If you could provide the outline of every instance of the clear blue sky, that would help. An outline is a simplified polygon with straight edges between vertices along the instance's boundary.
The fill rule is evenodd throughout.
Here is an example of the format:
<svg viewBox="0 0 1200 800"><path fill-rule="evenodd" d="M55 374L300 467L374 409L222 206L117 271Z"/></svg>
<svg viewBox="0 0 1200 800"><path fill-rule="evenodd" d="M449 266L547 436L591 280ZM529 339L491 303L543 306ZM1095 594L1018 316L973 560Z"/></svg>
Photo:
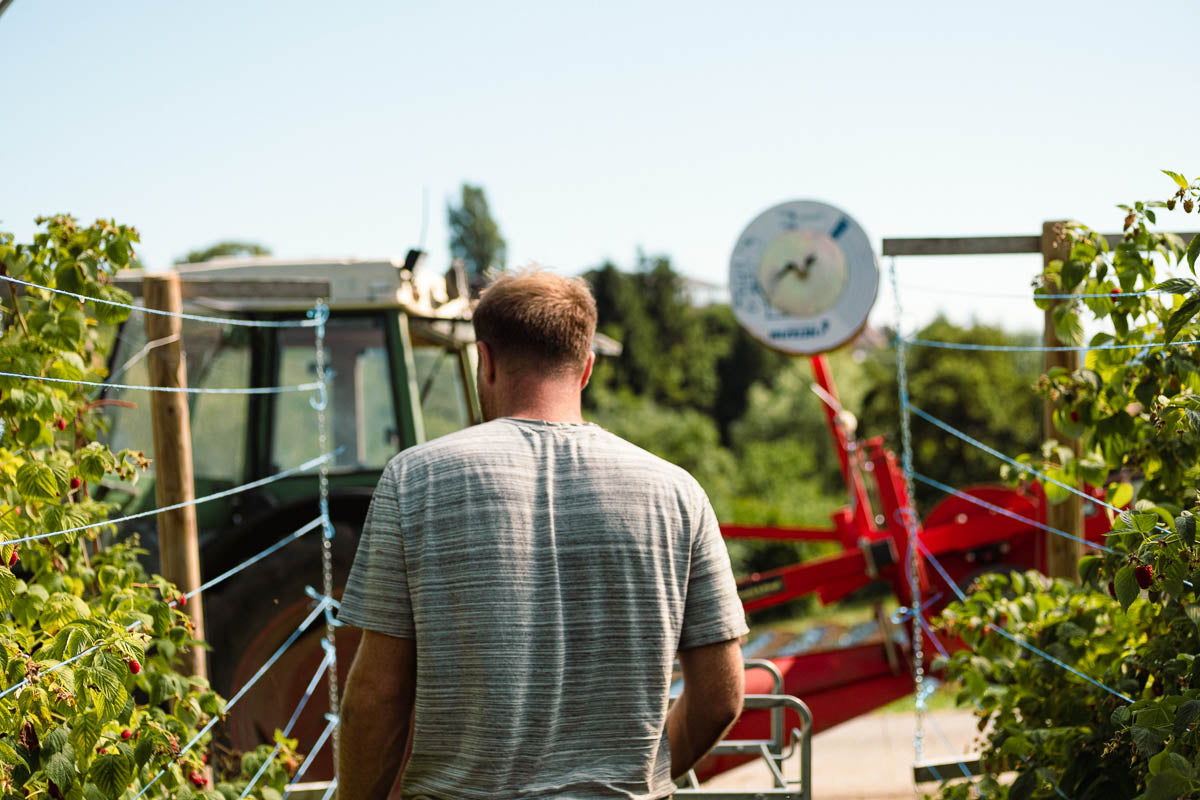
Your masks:
<svg viewBox="0 0 1200 800"><path fill-rule="evenodd" d="M423 191L431 196L427 248L439 268L447 261L445 206L463 180L484 185L510 247L510 265L535 260L573 274L609 258L628 266L637 248L669 254L684 274L724 284L731 245L741 228L765 207L794 198L822 199L855 215L872 237L1035 233L1044 219L1072 217L1109 229L1120 225L1114 203L1169 193L1162 167L1200 176L1194 35L1200 15L1196 1L951 3L839 2L538 3L254 2L190 4L145 0L106 3L16 0L0 22L0 227L28 238L36 214L66 211L89 220L102 214L139 227L144 260L160 267L190 249L230 237L260 241L284 256L401 255L420 235ZM903 284L1000 292L1021 292L1039 261L1026 258L902 260ZM1039 324L1027 302L911 292L904 297L916 321L945 310L1014 326ZM1177 229L1200 229L1200 217L1176 214L1166 223ZM891 320L891 300L882 295L875 319Z"/></svg>

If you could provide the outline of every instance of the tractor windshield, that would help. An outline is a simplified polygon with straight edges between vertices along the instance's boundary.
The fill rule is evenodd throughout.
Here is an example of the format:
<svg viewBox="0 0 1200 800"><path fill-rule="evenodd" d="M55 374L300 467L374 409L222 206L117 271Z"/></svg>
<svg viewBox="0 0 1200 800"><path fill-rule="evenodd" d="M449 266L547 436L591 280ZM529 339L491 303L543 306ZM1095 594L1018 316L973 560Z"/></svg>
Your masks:
<svg viewBox="0 0 1200 800"><path fill-rule="evenodd" d="M192 428L206 433L193 439L193 465L196 478L223 483L236 483L244 479L249 403L246 395L194 394L189 396ZM182 335L186 360L189 386L199 388L244 387L251 385L251 341L248 329L230 326L226 328L184 319ZM153 458L150 428L150 396L146 391L113 389L108 391L104 401L109 407L107 415L111 426L109 437L112 449L130 448L144 450ZM109 382L146 386L149 382L146 357L157 343L146 341L144 325L136 317L122 325L118 333Z"/></svg>

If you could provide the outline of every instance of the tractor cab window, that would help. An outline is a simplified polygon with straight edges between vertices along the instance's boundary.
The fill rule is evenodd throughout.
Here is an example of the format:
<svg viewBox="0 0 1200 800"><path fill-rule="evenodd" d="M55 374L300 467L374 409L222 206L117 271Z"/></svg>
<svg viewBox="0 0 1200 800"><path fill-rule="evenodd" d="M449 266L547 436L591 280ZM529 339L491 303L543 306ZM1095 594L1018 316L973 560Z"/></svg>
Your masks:
<svg viewBox="0 0 1200 800"><path fill-rule="evenodd" d="M454 345L433 343L422 339L414 330L413 345L417 389L423 418L426 441L456 431L471 425L464 370L467 368L460 349Z"/></svg>
<svg viewBox="0 0 1200 800"><path fill-rule="evenodd" d="M188 398L193 439L193 465L195 477L230 484L241 483L244 473L249 405L246 395L190 394ZM245 328L184 320L182 330L188 386L198 388L237 388L250 386L250 338ZM153 459L149 393L138 390L110 390L105 397L110 425L109 442L114 450L129 448L144 451ZM119 328L109 381L116 383L149 385L146 358L156 343L146 343L144 326L136 315Z"/></svg>
<svg viewBox="0 0 1200 800"><path fill-rule="evenodd" d="M328 371L328 449L340 451L334 464L338 469L381 469L399 448L384 327L385 316L335 316L326 325L325 358ZM316 412L312 404L316 393L289 392L275 396L272 432L272 464L274 470L287 469L319 455ZM309 328L288 328L278 332L278 384L293 385L314 382L317 378L313 330Z"/></svg>

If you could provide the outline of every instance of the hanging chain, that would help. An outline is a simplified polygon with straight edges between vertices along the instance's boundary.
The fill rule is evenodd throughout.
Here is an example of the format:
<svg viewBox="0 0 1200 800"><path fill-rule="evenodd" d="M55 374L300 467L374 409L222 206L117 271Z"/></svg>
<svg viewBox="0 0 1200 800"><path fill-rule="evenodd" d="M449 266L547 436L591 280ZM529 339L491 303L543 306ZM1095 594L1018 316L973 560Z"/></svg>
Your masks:
<svg viewBox="0 0 1200 800"><path fill-rule="evenodd" d="M319 320L315 328L315 355L317 378L319 384L318 397L312 404L317 413L319 454L329 454L328 427L328 415L329 397L325 347L326 322L329 316L328 306L323 301L319 301L311 314ZM319 504L323 532L322 541L322 590L325 598L333 598L333 566L332 541L335 531L330 518L329 507L329 460L325 459L320 465L318 474ZM337 716L339 707L339 697L333 611L332 606L327 606L325 612L326 628L323 646L330 656L327 678L329 697L329 714ZM337 763L339 738L336 727L333 734L333 763Z"/></svg>
<svg viewBox="0 0 1200 800"><path fill-rule="evenodd" d="M924 723L928 697L924 663L923 611L921 606L918 538L919 534L916 514L913 508L915 490L907 373L907 343L902 331L903 312L897 280L895 256L890 261L890 277L893 294L896 324L897 368L902 450L902 464L908 504L898 511L907 533L908 580L910 589L913 668L915 688L916 727L914 737L914 755L916 763L923 761Z"/></svg>

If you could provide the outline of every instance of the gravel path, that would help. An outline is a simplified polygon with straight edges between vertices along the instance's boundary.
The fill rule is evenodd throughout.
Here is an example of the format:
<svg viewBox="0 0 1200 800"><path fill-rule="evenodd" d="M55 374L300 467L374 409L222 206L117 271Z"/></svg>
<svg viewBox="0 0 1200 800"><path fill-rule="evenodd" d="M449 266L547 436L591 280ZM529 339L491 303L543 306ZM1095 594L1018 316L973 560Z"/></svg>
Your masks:
<svg viewBox="0 0 1200 800"><path fill-rule="evenodd" d="M915 714L879 713L857 718L815 736L813 740L813 800L910 800L935 791L938 785L932 783L914 786L912 775ZM954 757L972 751L977 733L974 716L969 712L950 711L927 714L925 730L925 751L928 758L952 761ZM707 782L705 787L747 790L770 787L769 773L761 762L754 762L730 771ZM788 778L798 775L798 760L788 761L784 772Z"/></svg>

